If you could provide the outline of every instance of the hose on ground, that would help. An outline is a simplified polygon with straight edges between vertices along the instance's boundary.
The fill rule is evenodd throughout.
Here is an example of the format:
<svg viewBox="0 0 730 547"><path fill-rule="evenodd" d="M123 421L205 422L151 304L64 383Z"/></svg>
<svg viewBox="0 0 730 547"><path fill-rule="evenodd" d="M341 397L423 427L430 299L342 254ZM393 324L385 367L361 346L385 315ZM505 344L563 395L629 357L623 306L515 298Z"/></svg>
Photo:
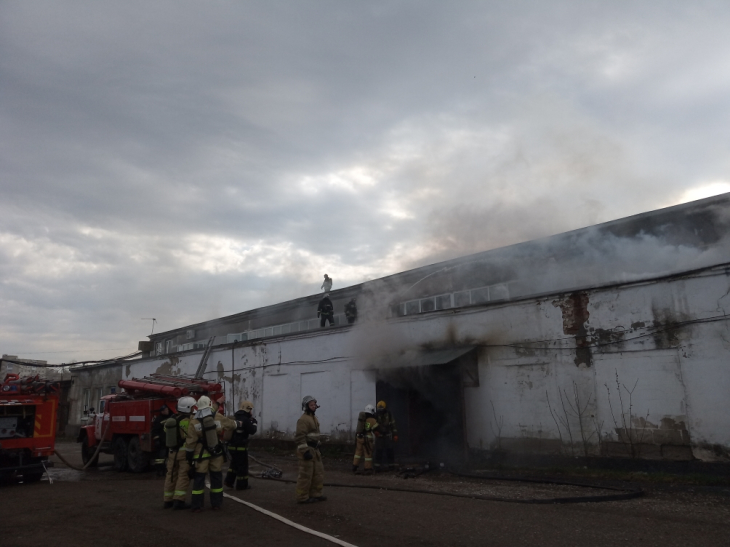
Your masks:
<svg viewBox="0 0 730 547"><path fill-rule="evenodd" d="M641 488L633 489L628 489L599 485L550 479L541 479L514 477L505 478L496 476L491 477L471 474L451 472L454 475L468 478L490 480L506 480L516 482L521 482L579 487L597 489L610 490L617 493L586 496L573 496L546 498L536 498L520 499L472 494L466 494L419 489L412 489L378 485L370 485L331 483L324 483L324 486L333 487L369 489L422 494L437 495L499 502L529 504L556 504L589 503L628 500L643 496L644 492ZM296 484L297 480L268 478L267 480ZM252 476L252 478L264 480L263 478Z"/></svg>
<svg viewBox="0 0 730 547"><path fill-rule="evenodd" d="M79 471L83 471L93 463L98 456L103 442L100 441L94 454L87 462L84 466L80 468L72 464L65 459L56 449L54 453L65 465L71 468ZM110 425L111 421L108 421L104 430L101 436L102 441L105 437L107 432Z"/></svg>
<svg viewBox="0 0 730 547"><path fill-rule="evenodd" d="M272 469L282 474L283 474L283 471L279 468L275 466L261 461L249 453L249 458L258 464L262 466L267 468Z"/></svg>

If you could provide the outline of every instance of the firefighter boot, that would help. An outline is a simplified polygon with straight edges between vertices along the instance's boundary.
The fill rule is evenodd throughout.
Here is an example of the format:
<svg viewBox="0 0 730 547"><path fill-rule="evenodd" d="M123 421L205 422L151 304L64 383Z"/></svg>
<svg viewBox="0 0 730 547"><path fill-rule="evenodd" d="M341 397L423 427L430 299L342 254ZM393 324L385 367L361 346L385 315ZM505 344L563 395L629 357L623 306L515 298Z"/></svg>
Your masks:
<svg viewBox="0 0 730 547"><path fill-rule="evenodd" d="M352 469L353 473L357 473L357 472L359 468L359 466L353 464Z"/></svg>
<svg viewBox="0 0 730 547"><path fill-rule="evenodd" d="M173 510L188 510L192 508L192 506L184 501L178 500L174 500Z"/></svg>
<svg viewBox="0 0 730 547"><path fill-rule="evenodd" d="M162 508L167 509L175 507L173 501L165 501Z"/></svg>
<svg viewBox="0 0 730 547"><path fill-rule="evenodd" d="M204 501L205 483L206 473L201 473L195 472L194 484L192 490L192 503L191 510L196 513L203 511Z"/></svg>
<svg viewBox="0 0 730 547"><path fill-rule="evenodd" d="M229 469L227 472L224 483L225 486L229 488L234 488L234 484L236 479L236 472L232 470Z"/></svg>

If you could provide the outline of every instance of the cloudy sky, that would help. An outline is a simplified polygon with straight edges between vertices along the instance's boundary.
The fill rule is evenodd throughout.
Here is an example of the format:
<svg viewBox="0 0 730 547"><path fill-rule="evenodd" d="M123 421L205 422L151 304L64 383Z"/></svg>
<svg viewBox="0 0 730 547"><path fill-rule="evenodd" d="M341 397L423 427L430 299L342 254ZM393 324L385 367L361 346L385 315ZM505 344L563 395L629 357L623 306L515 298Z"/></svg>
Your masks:
<svg viewBox="0 0 730 547"><path fill-rule="evenodd" d="M439 260L501 246L730 191L730 3L707 1L326 1L145 2L1 1L0 17L0 352L57 363L110 357L134 351L157 317L156 332L316 292L326 271L338 288Z"/></svg>

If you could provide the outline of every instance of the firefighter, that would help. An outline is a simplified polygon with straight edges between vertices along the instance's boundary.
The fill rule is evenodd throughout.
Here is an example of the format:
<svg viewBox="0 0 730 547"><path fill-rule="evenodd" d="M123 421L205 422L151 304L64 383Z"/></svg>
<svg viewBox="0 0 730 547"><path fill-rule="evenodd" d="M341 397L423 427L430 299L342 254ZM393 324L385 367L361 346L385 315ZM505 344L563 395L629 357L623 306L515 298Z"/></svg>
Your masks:
<svg viewBox="0 0 730 547"><path fill-rule="evenodd" d="M186 497L190 481L189 474L189 466L184 449L192 408L196 404L194 397L186 396L179 399L177 403L178 412L164 423L165 443L169 453L167 461L167 472L164 491L164 507L175 510L190 509L190 505L186 503Z"/></svg>
<svg viewBox="0 0 730 547"><path fill-rule="evenodd" d="M391 413L387 410L385 401L380 400L377 405L376 419L378 423L378 427L375 432L376 440L375 458L374 465L376 471L383 471L386 464L390 470L395 468L394 453L394 443L398 441L398 435L395 421Z"/></svg>
<svg viewBox="0 0 730 547"><path fill-rule="evenodd" d="M334 324L334 308L327 292L324 296L320 301L318 306L317 315L320 319L320 326L323 327L325 326L325 322L329 321L330 326Z"/></svg>
<svg viewBox="0 0 730 547"><path fill-rule="evenodd" d="M248 452L249 436L255 434L257 430L257 420L252 416L253 404L249 401L242 401L239 405L239 410L235 413L234 418L237 426L228 445L228 449L231 455L232 460L228 470L224 484L230 488L234 488L234 482L237 490L249 489L248 478Z"/></svg>
<svg viewBox="0 0 730 547"><path fill-rule="evenodd" d="M375 441L374 433L379 426L377 421L374 416L376 412L375 408L370 404L366 406L364 411L359 414L356 432L357 445L353 463L353 472L357 472L359 468L360 460L364 459L364 474L369 475L373 473L373 449Z"/></svg>
<svg viewBox="0 0 730 547"><path fill-rule="evenodd" d="M345 306L344 310L346 318L349 324L353 324L357 317L357 310L356 301L353 297Z"/></svg>
<svg viewBox="0 0 730 547"><path fill-rule="evenodd" d="M322 494L324 474L321 454L319 450L320 442L320 424L314 413L318 407L316 398L308 395L303 398L302 403L303 414L298 420L296 425L295 440L297 447L297 454L299 466L299 472L296 487L296 497L298 504L311 503L327 500Z"/></svg>
<svg viewBox="0 0 730 547"><path fill-rule="evenodd" d="M224 448L219 436L225 431L233 431L236 427L235 422L216 411L209 397L204 395L199 398L196 407L196 411L189 423L185 445L186 458L191 467L189 475L194 475L194 483L192 493L192 511L196 513L202 512L204 503L205 474L210 473L210 502L213 510L221 509L223 498L222 467L224 460Z"/></svg>
<svg viewBox="0 0 730 547"><path fill-rule="evenodd" d="M168 450L165 443L164 428L164 423L174 414L165 402L158 410L159 414L156 415L151 424L151 436L155 458L153 461L153 466L156 471L158 477L166 476L166 471L165 467L168 454Z"/></svg>
<svg viewBox="0 0 730 547"><path fill-rule="evenodd" d="M331 289L333 282L332 278L329 277L328 274L324 274L324 279L323 283L320 288L322 289L324 293L329 293Z"/></svg>

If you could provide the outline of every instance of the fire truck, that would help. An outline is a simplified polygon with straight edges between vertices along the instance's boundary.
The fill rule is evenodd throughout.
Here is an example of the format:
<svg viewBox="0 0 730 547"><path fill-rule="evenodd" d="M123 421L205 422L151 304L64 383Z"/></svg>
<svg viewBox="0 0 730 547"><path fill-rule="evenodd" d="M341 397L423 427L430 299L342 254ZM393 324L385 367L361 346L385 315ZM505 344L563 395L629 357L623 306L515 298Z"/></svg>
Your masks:
<svg viewBox="0 0 730 547"><path fill-rule="evenodd" d="M0 479L8 479L21 474L24 483L38 482L49 465L48 458L54 454L57 419L59 384L40 379L39 375L22 377L16 374L8 373L0 385Z"/></svg>
<svg viewBox="0 0 730 547"><path fill-rule="evenodd" d="M161 407L165 405L175 412L177 399L183 396L193 396L196 400L203 395L208 395L213 401L223 402L224 394L221 384L197 378L188 378L155 374L141 379L122 380L117 384L124 392L103 396L96 413L91 416L90 423L81 428L77 441L81 443L81 453L83 462L91 467L98 465L98 453L114 454L114 468L119 471L141 472L146 470L156 450L152 437L152 426L154 418L159 415Z"/></svg>

